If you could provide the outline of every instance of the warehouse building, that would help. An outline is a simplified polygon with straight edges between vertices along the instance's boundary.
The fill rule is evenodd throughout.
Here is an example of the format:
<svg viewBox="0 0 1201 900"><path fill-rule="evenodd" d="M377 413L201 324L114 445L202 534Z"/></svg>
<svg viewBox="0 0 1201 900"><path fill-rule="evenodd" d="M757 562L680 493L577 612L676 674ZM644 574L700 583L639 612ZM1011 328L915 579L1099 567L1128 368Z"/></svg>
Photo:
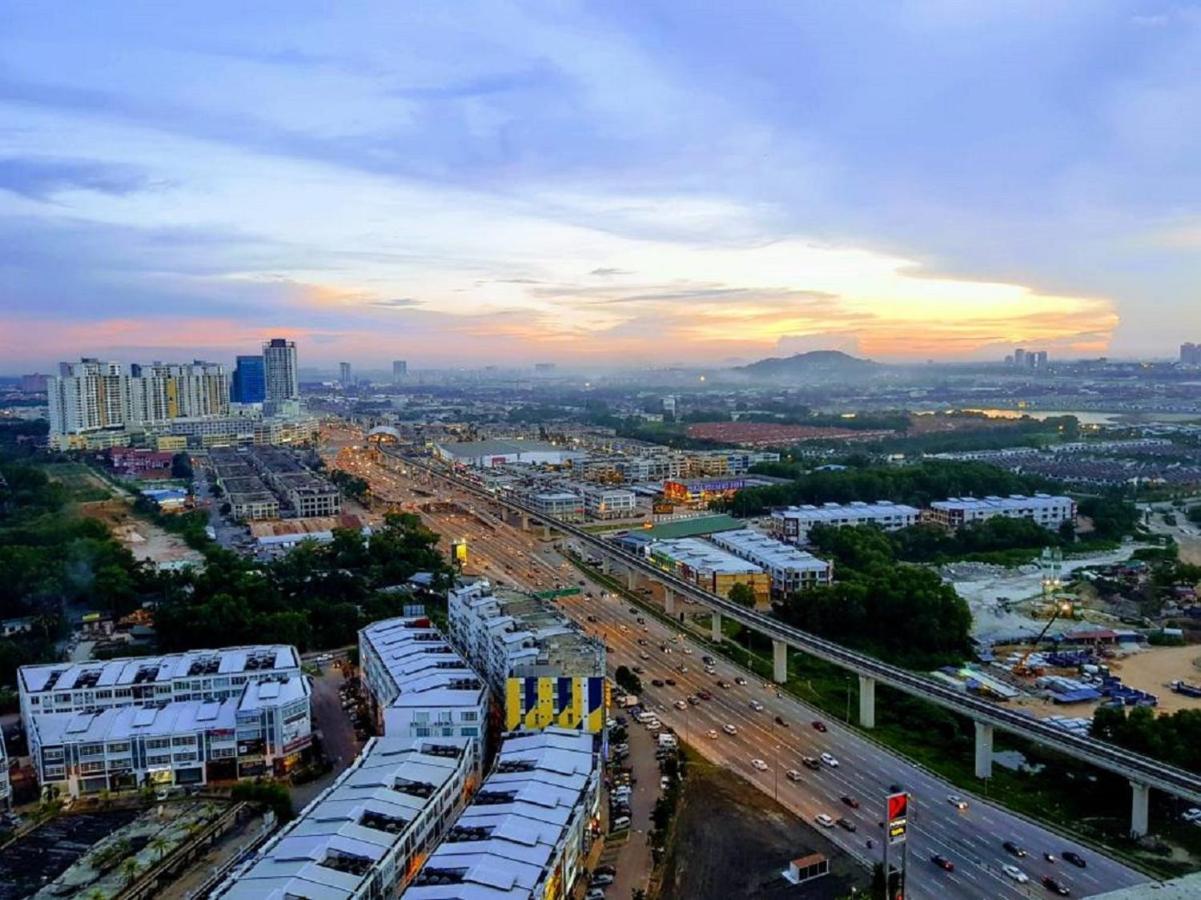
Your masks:
<svg viewBox="0 0 1201 900"><path fill-rule="evenodd" d="M233 900L260 900L264 898L321 898L325 900L395 897L402 893L460 811L479 780L479 742L468 738L408 738L372 738L349 768L247 862L238 868L219 887L213 896Z"/></svg>
<svg viewBox="0 0 1201 900"><path fill-rule="evenodd" d="M553 728L537 733L516 733L505 738L495 765L471 803L445 835L403 896L408 900L563 900L567 897L599 832L600 772L589 735Z"/></svg>
<svg viewBox="0 0 1201 900"><path fill-rule="evenodd" d="M766 570L771 578L771 591L775 599L814 587L829 585L832 580L833 568L832 564L796 547L750 529L741 529L713 534L709 540L721 548Z"/></svg>
<svg viewBox="0 0 1201 900"><path fill-rule="evenodd" d="M680 578L695 583L699 588L727 598L735 584L747 584L754 592L757 605L767 605L771 596L771 576L759 565L741 558L706 541L696 538L675 539L654 541L649 547L650 558L655 563Z"/></svg>
<svg viewBox="0 0 1201 900"><path fill-rule="evenodd" d="M599 733L605 724L605 647L549 602L517 592L494 592L487 580L459 585L448 593L448 621L451 640L504 701L504 729L537 729L553 726Z"/></svg>
<svg viewBox="0 0 1201 900"><path fill-rule="evenodd" d="M390 737L417 738L440 737L466 737L484 741L489 705L488 689L483 680L452 647L426 617L413 618L394 618L373 623L359 632L360 667L364 686L378 730Z"/></svg>
<svg viewBox="0 0 1201 900"><path fill-rule="evenodd" d="M497 466L515 464L561 466L578 459L582 459L587 455L545 442L529 440L485 440L469 442L448 442L434 444L434 455L450 464L479 468L491 468Z"/></svg>
<svg viewBox="0 0 1201 900"><path fill-rule="evenodd" d="M982 522L996 516L1011 518L1029 518L1050 531L1057 529L1065 522L1075 523L1077 513L1075 501L1068 497L1037 493L1033 496L1011 495L1006 497L990 496L983 498L950 498L946 500L932 502L926 517L931 521L951 529L956 529L975 522Z"/></svg>
<svg viewBox="0 0 1201 900"><path fill-rule="evenodd" d="M917 524L921 510L911 506L884 501L873 503L856 501L848 504L827 503L820 506L808 505L792 506L772 511L770 526L774 536L788 543L803 545L808 543L809 530L816 525L824 525L832 527L852 527L862 525L873 525L887 532Z"/></svg>

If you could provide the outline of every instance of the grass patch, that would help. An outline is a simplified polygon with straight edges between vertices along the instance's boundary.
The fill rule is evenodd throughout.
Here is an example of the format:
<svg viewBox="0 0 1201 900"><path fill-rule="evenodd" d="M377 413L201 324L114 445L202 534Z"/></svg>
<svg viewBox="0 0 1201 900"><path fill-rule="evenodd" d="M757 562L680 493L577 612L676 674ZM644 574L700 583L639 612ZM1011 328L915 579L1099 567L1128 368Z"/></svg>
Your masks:
<svg viewBox="0 0 1201 900"><path fill-rule="evenodd" d="M68 501L78 503L103 501L113 498L113 491L94 472L91 468L81 463L74 462L45 463L40 467L48 478L63 485L68 494Z"/></svg>

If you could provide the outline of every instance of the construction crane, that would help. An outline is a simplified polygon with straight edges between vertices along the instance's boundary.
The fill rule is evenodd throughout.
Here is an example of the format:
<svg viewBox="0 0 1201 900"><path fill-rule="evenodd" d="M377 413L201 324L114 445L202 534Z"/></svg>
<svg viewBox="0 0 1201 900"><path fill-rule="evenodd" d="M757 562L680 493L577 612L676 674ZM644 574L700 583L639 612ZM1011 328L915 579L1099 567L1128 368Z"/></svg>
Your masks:
<svg viewBox="0 0 1201 900"><path fill-rule="evenodd" d="M1070 614L1073 606L1067 602L1056 602L1053 606L1051 616L1030 647L1022 655L1020 659L1013 669L1014 674L1024 676L1040 674L1031 670L1027 664L1030 657L1038 648L1050 628L1060 616Z"/></svg>

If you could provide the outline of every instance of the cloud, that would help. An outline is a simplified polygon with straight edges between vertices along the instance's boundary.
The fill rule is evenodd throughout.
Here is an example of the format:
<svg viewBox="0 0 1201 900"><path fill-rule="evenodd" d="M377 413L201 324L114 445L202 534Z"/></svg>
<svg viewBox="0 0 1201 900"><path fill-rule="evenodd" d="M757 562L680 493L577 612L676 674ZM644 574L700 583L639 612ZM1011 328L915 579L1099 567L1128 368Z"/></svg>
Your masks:
<svg viewBox="0 0 1201 900"><path fill-rule="evenodd" d="M420 306L420 302L411 298L398 298L394 299L379 299L369 300L366 304L372 307L384 309L408 309Z"/></svg>
<svg viewBox="0 0 1201 900"><path fill-rule="evenodd" d="M589 275L600 277L611 277L621 275L628 275L633 273L616 267L600 267L590 271Z"/></svg>
<svg viewBox="0 0 1201 900"><path fill-rule="evenodd" d="M46 200L63 191L74 190L85 190L113 196L121 196L150 188L151 182L146 172L135 167L83 159L42 157L38 158L9 157L0 159L0 188L31 200Z"/></svg>

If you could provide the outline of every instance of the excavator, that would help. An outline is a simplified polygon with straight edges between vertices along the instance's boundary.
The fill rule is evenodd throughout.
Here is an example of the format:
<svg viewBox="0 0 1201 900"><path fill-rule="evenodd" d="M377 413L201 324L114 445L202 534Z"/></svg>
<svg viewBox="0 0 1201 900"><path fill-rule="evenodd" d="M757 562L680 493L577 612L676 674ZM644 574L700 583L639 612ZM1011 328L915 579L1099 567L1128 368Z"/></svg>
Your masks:
<svg viewBox="0 0 1201 900"><path fill-rule="evenodd" d="M1040 671L1032 670L1028 665L1029 658L1039 647L1050 628L1060 616L1070 614L1072 610L1071 604L1067 602L1055 602L1053 606L1052 613L1046 624L1027 650L1023 653L1020 659L1013 669L1013 674L1021 676L1027 676L1040 675Z"/></svg>

